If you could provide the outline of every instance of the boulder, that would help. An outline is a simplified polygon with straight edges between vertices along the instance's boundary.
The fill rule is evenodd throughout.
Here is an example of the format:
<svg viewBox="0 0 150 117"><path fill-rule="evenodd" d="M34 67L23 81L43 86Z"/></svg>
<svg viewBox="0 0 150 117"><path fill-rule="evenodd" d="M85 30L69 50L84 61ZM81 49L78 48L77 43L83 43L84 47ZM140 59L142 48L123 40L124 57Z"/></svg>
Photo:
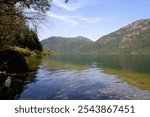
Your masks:
<svg viewBox="0 0 150 117"><path fill-rule="evenodd" d="M28 71L28 67L24 57L19 53L15 51L11 50L3 50L5 51L1 51L0 54L0 70L1 72L5 71L7 73L17 73L26 72Z"/></svg>

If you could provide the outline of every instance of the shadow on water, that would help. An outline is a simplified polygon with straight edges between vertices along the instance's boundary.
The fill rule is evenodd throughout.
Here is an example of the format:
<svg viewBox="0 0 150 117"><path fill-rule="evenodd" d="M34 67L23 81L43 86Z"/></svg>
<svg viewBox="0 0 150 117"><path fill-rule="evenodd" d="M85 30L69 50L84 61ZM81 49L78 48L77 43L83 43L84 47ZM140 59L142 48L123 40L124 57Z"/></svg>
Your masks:
<svg viewBox="0 0 150 117"><path fill-rule="evenodd" d="M27 87L26 88L27 84L28 84L32 83L36 81L36 71L38 70L39 66L41 63L41 58L40 58L28 57L30 58L26 58L26 61L28 65L29 71L25 73L14 73L10 75L6 75L5 73L0 73L0 99L4 99L5 100L10 99L10 100L14 99L18 99L20 96L20 95Z"/></svg>

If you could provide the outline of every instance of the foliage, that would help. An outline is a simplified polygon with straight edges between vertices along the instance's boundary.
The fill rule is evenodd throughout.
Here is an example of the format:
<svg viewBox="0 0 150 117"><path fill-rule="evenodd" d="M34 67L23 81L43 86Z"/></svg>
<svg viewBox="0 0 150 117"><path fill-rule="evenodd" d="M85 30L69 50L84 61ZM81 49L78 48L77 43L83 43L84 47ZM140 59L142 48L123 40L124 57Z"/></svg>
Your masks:
<svg viewBox="0 0 150 117"><path fill-rule="evenodd" d="M10 50L12 50L16 51L24 56L44 56L51 55L51 51L47 50L40 51L36 50L32 51L28 48L26 47L27 48L23 48L16 46L12 46L14 47L9 47Z"/></svg>
<svg viewBox="0 0 150 117"><path fill-rule="evenodd" d="M6 49L10 46L18 46L22 48L28 48L31 50L37 50L42 51L42 46L39 41L36 30L36 26L34 30L29 28L28 21L34 22L35 20L39 20L43 19L43 15L40 16L40 14L44 13L49 9L51 1L45 0L4 0L0 0L0 47L1 45L0 51ZM26 13L27 9L35 9L33 10L37 12L27 12Z"/></svg>
<svg viewBox="0 0 150 117"><path fill-rule="evenodd" d="M51 55L51 51L49 50L43 50L42 53L42 55L46 56L47 55Z"/></svg>
<svg viewBox="0 0 150 117"><path fill-rule="evenodd" d="M23 48L15 46L13 47L12 47L9 49L16 51L25 56L30 56L31 54L31 50L30 50L27 48Z"/></svg>
<svg viewBox="0 0 150 117"><path fill-rule="evenodd" d="M20 29L23 29L22 24L24 21L18 18L13 15L5 15L5 10L2 9L6 9L9 11L6 13L11 14L15 13L17 12L14 6L12 6L0 5L0 43L1 49L5 46L9 44L12 45L14 39L16 34L20 32L21 31L23 31Z"/></svg>
<svg viewBox="0 0 150 117"><path fill-rule="evenodd" d="M49 9L51 5L52 0L0 0L0 4L3 5L8 5L13 6L17 4L17 8L18 6L19 10L23 10L20 12L24 12L22 11L26 8L30 9L31 8L39 12L46 12L48 9L49 11Z"/></svg>
<svg viewBox="0 0 150 117"><path fill-rule="evenodd" d="M15 42L17 46L25 48L26 47L27 47L31 50L37 50L42 51L42 47L41 43L40 43L37 35L34 31L30 30L26 30L28 31L25 33L24 32L19 34L20 35L16 35L19 37L16 37L16 42Z"/></svg>

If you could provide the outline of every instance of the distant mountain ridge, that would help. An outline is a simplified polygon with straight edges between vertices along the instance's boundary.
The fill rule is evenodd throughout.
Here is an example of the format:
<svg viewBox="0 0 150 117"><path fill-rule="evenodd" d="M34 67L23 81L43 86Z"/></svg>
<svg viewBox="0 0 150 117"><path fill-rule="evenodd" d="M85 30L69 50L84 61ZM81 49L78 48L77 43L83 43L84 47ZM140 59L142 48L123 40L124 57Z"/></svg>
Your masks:
<svg viewBox="0 0 150 117"><path fill-rule="evenodd" d="M150 19L146 19L142 20L139 20L132 23L116 31L102 37L95 42L92 41L84 37L80 37L72 38L67 39L63 37L57 37L57 39L53 37L49 38L49 41L47 40L42 41L42 44L44 48L48 48L54 50L54 51L58 50L62 50L62 53L66 53L87 55L91 55L110 54L149 54L150 56ZM55 42L54 44L53 41L58 41L59 43L59 44ZM65 47L63 46L61 45L65 45ZM51 38L51 42L50 40Z"/></svg>
<svg viewBox="0 0 150 117"><path fill-rule="evenodd" d="M64 54L66 55L75 54L77 49L83 47L81 46L86 46L84 45L92 43L94 42L89 39L85 37L80 36L76 37L58 37L54 36L52 37L51 37L41 41L42 44L44 49L50 49L53 53L58 54Z"/></svg>
<svg viewBox="0 0 150 117"><path fill-rule="evenodd" d="M144 20L139 20L132 23L116 31L102 37L95 42L89 45L87 45L82 48L79 48L81 49L77 51L80 52L77 54L93 54L97 55L102 54L150 54L150 19L146 19Z"/></svg>

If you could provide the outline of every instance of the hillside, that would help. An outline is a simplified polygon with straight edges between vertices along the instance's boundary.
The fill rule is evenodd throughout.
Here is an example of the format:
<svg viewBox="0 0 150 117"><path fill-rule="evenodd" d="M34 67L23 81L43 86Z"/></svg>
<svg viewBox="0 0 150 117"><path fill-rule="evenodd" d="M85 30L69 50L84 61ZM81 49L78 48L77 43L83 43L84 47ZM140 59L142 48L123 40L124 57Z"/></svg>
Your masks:
<svg viewBox="0 0 150 117"><path fill-rule="evenodd" d="M70 38L62 37L51 37L41 41L42 45L43 45L43 49L47 49L51 50L54 54L64 54L66 55L75 54L77 49L82 47L83 46L87 45L85 44L90 44L94 42L89 39L84 37L79 36L79 37Z"/></svg>
<svg viewBox="0 0 150 117"><path fill-rule="evenodd" d="M144 20L139 20L120 29L114 32L104 36L99 39L95 42L91 44L85 46L79 49L78 50L78 54L97 54L95 55L104 54L150 54L150 19L146 19Z"/></svg>
<svg viewBox="0 0 150 117"><path fill-rule="evenodd" d="M110 54L141 54L150 55L150 19L147 19L143 20L139 20L132 23L116 31L102 37L95 42L93 42L90 40L84 37L69 38L59 37L51 37L42 41L43 48L45 49L49 49L56 53L63 54L74 54L91 55Z"/></svg>

